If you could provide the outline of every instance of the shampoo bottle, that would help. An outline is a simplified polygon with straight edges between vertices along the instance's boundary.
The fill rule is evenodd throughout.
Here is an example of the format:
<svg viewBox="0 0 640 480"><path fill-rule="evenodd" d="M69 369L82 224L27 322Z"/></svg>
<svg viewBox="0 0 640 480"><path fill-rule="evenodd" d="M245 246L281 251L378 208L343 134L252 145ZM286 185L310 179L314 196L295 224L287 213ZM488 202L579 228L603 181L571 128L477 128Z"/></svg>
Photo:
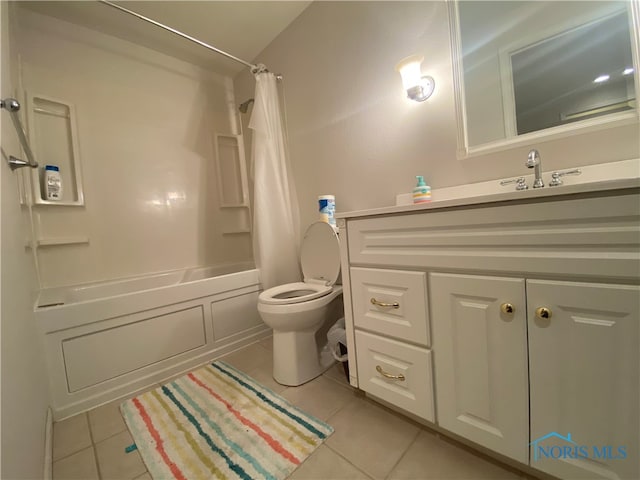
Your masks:
<svg viewBox="0 0 640 480"><path fill-rule="evenodd" d="M62 181L58 166L54 165L45 165L45 186L45 194L46 200L53 200L57 201L62 199Z"/></svg>
<svg viewBox="0 0 640 480"><path fill-rule="evenodd" d="M423 176L416 176L417 180L418 180L417 185L413 190L413 202L414 204L430 202L431 200L431 187L426 185Z"/></svg>

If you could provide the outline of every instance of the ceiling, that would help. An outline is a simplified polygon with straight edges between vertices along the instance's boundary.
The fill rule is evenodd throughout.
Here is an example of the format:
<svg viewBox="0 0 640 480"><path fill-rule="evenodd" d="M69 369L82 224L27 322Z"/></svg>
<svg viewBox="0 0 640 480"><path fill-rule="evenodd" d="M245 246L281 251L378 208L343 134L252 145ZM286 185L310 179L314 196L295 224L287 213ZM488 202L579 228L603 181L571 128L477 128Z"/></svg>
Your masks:
<svg viewBox="0 0 640 480"><path fill-rule="evenodd" d="M178 30L248 62L257 63L259 53L309 5L311 1L118 1L119 5ZM107 5L94 1L31 1L18 3L20 7L96 30L164 53L225 75L234 76L246 67L241 64Z"/></svg>

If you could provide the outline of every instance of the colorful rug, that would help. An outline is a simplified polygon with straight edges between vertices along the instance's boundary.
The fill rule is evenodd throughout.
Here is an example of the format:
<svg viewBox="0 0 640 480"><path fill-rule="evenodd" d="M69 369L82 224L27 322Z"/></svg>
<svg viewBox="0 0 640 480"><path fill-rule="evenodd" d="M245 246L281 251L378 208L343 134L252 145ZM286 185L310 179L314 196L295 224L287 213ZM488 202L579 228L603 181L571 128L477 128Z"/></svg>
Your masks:
<svg viewBox="0 0 640 480"><path fill-rule="evenodd" d="M221 361L217 362L185 375L161 387L124 402L120 409L151 476L155 479L180 479L189 480L219 478L224 479L262 479L275 480L284 479L318 447L334 431L331 426L303 412L240 371Z"/></svg>

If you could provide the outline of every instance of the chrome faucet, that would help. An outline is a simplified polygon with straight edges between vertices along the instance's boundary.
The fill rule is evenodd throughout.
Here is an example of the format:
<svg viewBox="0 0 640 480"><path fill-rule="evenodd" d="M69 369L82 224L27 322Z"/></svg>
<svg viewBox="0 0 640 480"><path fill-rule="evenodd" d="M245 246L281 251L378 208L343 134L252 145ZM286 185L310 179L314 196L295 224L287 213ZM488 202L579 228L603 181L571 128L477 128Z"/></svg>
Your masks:
<svg viewBox="0 0 640 480"><path fill-rule="evenodd" d="M542 177L542 170L541 159L540 155L538 151L532 148L528 154L525 164L527 168L535 168L535 179L533 184L533 188L540 188L544 187L544 183Z"/></svg>

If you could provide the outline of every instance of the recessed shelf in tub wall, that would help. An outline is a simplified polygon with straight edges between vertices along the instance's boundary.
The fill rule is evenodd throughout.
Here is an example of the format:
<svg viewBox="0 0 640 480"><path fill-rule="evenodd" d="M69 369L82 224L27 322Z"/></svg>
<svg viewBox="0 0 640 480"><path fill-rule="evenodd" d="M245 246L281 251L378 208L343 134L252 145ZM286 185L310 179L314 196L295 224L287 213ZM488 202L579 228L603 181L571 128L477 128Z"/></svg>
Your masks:
<svg viewBox="0 0 640 480"><path fill-rule="evenodd" d="M32 171L33 198L35 205L84 206L84 200L76 121L76 115L74 106L66 101L52 98L39 94L27 94L27 117L30 140L36 157L40 163L39 168ZM47 200L44 190L44 173L45 165L58 165L62 181L62 199L58 201Z"/></svg>
<svg viewBox="0 0 640 480"><path fill-rule="evenodd" d="M248 193L248 183L245 158L244 145L242 135L215 133L214 137L219 201L221 211L222 235L237 234L251 233L251 223Z"/></svg>
<svg viewBox="0 0 640 480"><path fill-rule="evenodd" d="M223 235L236 234L242 234L251 233L251 222L250 211L248 207L239 207L234 209L228 208L221 211L221 223L223 226L222 231Z"/></svg>
<svg viewBox="0 0 640 480"><path fill-rule="evenodd" d="M248 207L248 184L243 140L241 135L215 133L214 138L216 158L216 166L220 207L227 208Z"/></svg>

